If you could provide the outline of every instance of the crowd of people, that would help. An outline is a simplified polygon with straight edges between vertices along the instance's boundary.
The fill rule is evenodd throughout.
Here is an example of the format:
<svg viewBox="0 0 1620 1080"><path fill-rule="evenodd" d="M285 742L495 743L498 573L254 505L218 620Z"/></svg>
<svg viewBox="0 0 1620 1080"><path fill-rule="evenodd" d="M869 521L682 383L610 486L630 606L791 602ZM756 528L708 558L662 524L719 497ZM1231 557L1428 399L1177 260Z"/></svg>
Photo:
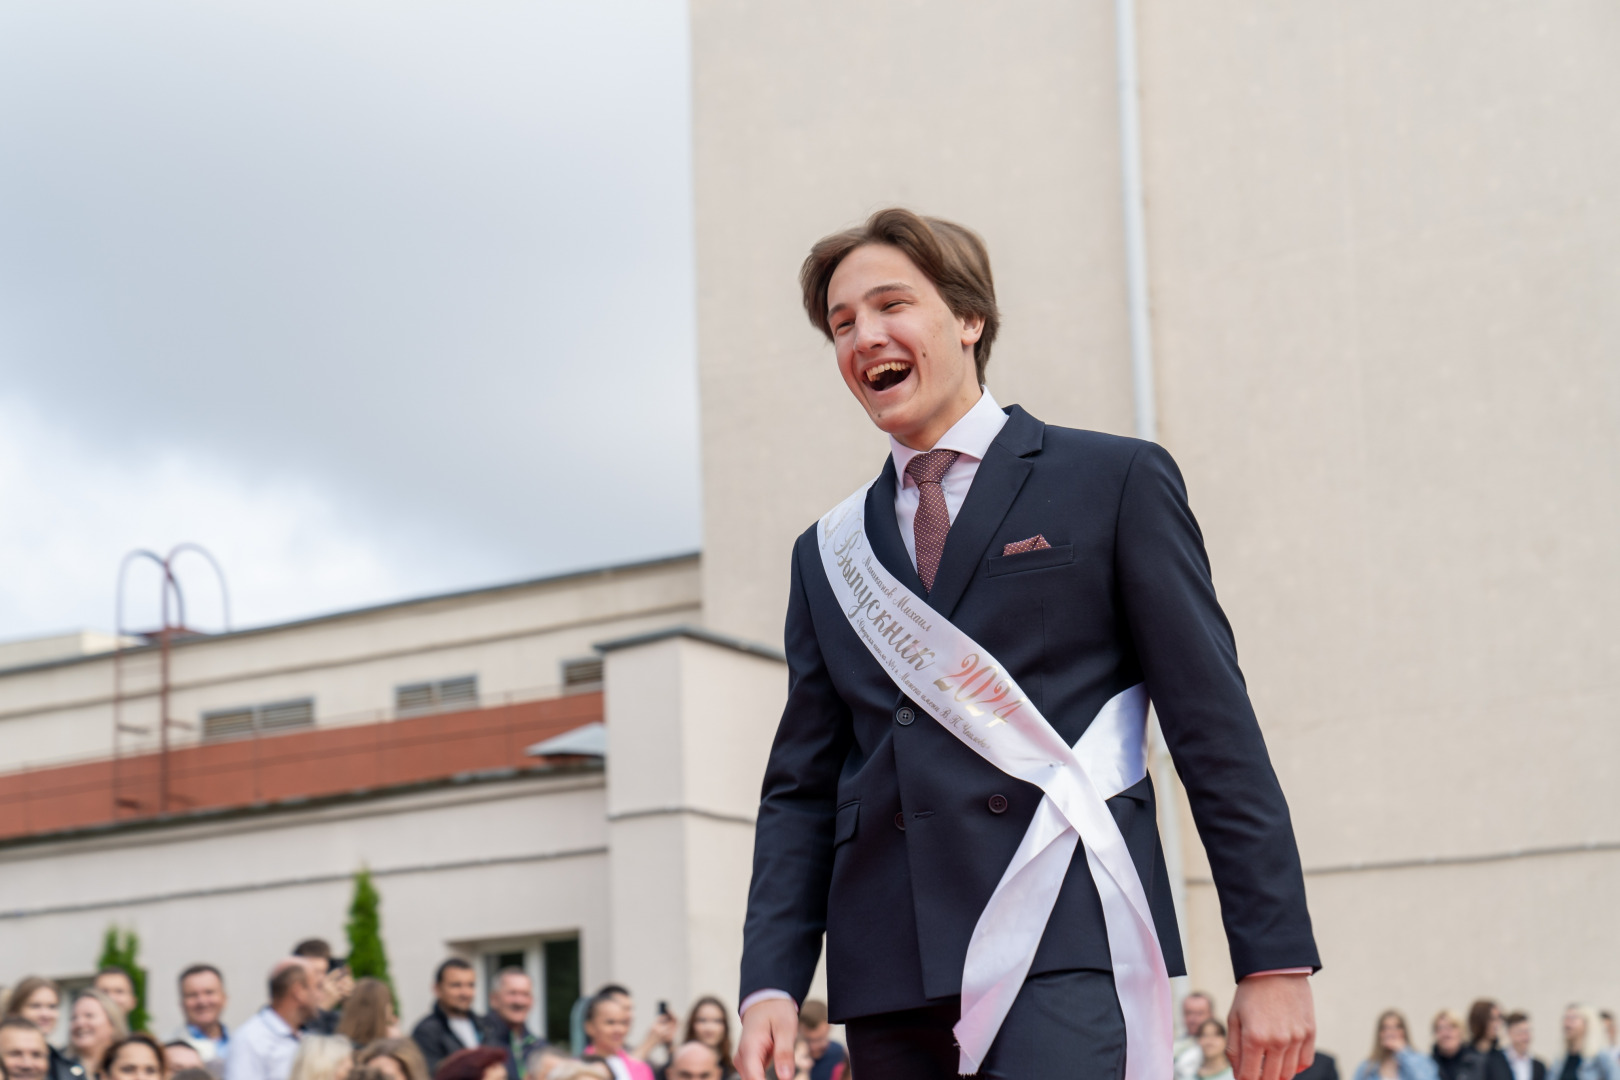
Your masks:
<svg viewBox="0 0 1620 1080"><path fill-rule="evenodd" d="M477 978L473 965L459 958L446 959L435 972L433 1008L405 1034L389 986L373 978L354 979L325 942L312 938L275 963L268 974L267 1003L234 1029L223 1022L227 996L223 975L211 964L196 964L182 971L177 987L184 1022L164 1039L129 1026L137 1004L134 982L126 971L107 967L68 1001L54 981L33 975L20 980L4 996L4 1016L0 1020L0 1080L734 1080L732 1014L718 997L704 996L691 1006L683 1025L662 1003L646 1037L634 1048L628 1045L636 1005L628 988L611 983L575 1005L568 1044L550 1044L527 1025L535 994L530 976L518 967L499 971L489 989L487 1015L476 1014ZM809 999L801 1008L795 1080L850 1080L846 1051L831 1039L825 1003ZM67 1044L58 1047L49 1040L69 1008Z"/></svg>
<svg viewBox="0 0 1620 1080"><path fill-rule="evenodd" d="M1369 1055L1353 1071L1352 1080L1620 1080L1620 1055L1614 1014L1578 1004L1567 1006L1562 1017L1562 1051L1550 1065L1531 1052L1532 1032L1530 1017L1523 1010L1504 1013L1496 1001L1479 998L1469 1008L1466 1019L1450 1009L1440 1010L1429 1023L1431 1049L1426 1054L1415 1047L1407 1019L1399 1010L1387 1009L1377 1019ZM1233 1075L1227 1056L1227 1028L1216 1016L1211 995L1196 991L1183 1000L1184 1035L1175 1046L1175 1080L1229 1080ZM1305 1080L1339 1080L1339 1066L1333 1055L1318 1049L1312 1066L1298 1075Z"/></svg>

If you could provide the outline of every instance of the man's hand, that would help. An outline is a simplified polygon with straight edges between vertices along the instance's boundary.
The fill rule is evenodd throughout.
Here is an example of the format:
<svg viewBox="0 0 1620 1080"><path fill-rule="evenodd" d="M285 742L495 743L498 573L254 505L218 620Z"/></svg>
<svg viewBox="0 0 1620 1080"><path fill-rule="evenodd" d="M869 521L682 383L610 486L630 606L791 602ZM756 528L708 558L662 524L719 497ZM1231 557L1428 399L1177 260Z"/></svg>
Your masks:
<svg viewBox="0 0 1620 1080"><path fill-rule="evenodd" d="M765 1080L766 1065L774 1061L777 1076L782 1078L795 1077L794 1050L798 1028L798 1013L794 1002L783 997L755 1002L744 1014L736 1062L743 1080Z"/></svg>
<svg viewBox="0 0 1620 1080"><path fill-rule="evenodd" d="M1291 1080L1300 1071L1311 1064L1314 1057L1315 1022L1313 997L1305 974L1252 975L1239 983L1228 1019L1228 1053L1236 1080Z"/></svg>
<svg viewBox="0 0 1620 1080"><path fill-rule="evenodd" d="M332 1011L349 997L354 987L353 975L347 967L330 970L321 980L317 988L317 1004L323 1011Z"/></svg>

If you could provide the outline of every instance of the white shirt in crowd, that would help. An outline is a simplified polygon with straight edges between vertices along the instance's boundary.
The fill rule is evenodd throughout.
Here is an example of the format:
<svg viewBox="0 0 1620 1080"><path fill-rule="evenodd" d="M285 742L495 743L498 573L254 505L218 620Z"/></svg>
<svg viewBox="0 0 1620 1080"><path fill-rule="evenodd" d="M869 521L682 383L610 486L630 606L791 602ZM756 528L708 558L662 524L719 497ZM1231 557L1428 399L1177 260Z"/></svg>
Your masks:
<svg viewBox="0 0 1620 1080"><path fill-rule="evenodd" d="M1531 1080L1533 1073L1532 1060L1530 1056L1519 1057L1511 1046L1504 1048L1504 1052L1513 1074L1514 1080Z"/></svg>
<svg viewBox="0 0 1620 1080"><path fill-rule="evenodd" d="M481 1042L480 1034L474 1021L469 1015L458 1017L448 1017L448 1025L451 1030L466 1048L477 1048Z"/></svg>
<svg viewBox="0 0 1620 1080"><path fill-rule="evenodd" d="M263 1008L233 1032L230 1041L230 1051L226 1058L225 1080L288 1080L299 1045L299 1036L280 1015L267 1006Z"/></svg>

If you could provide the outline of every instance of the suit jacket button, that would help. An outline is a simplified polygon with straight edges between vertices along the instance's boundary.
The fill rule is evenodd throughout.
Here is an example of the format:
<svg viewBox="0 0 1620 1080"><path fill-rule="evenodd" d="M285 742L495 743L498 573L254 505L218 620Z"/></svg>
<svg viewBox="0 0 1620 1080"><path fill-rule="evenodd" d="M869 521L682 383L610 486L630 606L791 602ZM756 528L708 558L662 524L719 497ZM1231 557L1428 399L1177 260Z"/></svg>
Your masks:
<svg viewBox="0 0 1620 1080"><path fill-rule="evenodd" d="M897 813L894 818L894 823L896 828L902 831L905 831L906 827L904 814L903 811Z"/></svg>
<svg viewBox="0 0 1620 1080"><path fill-rule="evenodd" d="M1008 800L1002 794L994 794L988 800L988 807L991 812L995 814L1000 814L1005 812L1008 808Z"/></svg>
<svg viewBox="0 0 1620 1080"><path fill-rule="evenodd" d="M915 712L908 706L903 706L896 712L895 716L896 722L903 726L911 725L915 718Z"/></svg>

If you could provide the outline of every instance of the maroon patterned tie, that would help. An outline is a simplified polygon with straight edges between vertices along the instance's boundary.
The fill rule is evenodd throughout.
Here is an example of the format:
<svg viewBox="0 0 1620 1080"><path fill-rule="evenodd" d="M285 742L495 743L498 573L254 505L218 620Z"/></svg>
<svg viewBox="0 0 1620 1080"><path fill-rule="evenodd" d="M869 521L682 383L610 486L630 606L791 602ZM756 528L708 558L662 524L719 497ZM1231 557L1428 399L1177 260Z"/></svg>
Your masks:
<svg viewBox="0 0 1620 1080"><path fill-rule="evenodd" d="M914 456L906 465L906 473L918 484L919 502L914 521L914 540L918 575L926 590L931 592L950 525L949 513L941 485L942 479L960 455L957 451L936 450Z"/></svg>

